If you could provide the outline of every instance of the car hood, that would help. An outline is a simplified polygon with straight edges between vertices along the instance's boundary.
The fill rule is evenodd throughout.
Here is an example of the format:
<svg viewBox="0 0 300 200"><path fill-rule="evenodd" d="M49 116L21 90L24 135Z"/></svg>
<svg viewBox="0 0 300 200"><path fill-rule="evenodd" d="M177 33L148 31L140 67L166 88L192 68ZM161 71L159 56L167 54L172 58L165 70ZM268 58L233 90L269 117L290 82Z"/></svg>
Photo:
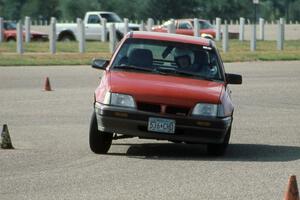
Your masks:
<svg viewBox="0 0 300 200"><path fill-rule="evenodd" d="M160 104L174 105L187 107L187 106L191 107L200 102L205 103L212 103L216 104L220 102L220 95L224 86L224 83L195 79L182 77L178 77L169 75L163 75L143 73L130 72L110 71L108 74L110 82L110 88L111 92L113 92L132 95L137 102L148 102Z"/></svg>
<svg viewBox="0 0 300 200"><path fill-rule="evenodd" d="M139 24L129 23L128 26L130 27L139 28L141 26Z"/></svg>

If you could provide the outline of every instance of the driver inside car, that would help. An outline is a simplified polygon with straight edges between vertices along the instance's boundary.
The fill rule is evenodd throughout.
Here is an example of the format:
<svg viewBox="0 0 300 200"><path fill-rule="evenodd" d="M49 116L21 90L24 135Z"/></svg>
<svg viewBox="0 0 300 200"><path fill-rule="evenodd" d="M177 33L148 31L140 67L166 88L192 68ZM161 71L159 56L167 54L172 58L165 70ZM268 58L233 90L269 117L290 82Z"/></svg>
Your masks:
<svg viewBox="0 0 300 200"><path fill-rule="evenodd" d="M193 51L189 49L183 48L179 48L177 47L174 51L174 58L175 62L179 69L197 74L208 77L213 77L218 74L215 68L215 67L209 65L209 55L204 51Z"/></svg>
<svg viewBox="0 0 300 200"><path fill-rule="evenodd" d="M194 54L191 50L182 48L176 48L174 51L174 58L175 62L179 68L186 70L188 70L192 68L192 64L194 61Z"/></svg>

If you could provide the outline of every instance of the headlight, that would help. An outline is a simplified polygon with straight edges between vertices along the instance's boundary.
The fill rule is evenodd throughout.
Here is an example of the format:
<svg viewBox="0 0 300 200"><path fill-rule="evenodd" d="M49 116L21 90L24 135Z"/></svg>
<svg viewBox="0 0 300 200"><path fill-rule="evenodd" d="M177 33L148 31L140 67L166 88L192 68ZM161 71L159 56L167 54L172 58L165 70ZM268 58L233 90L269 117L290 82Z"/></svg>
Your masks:
<svg viewBox="0 0 300 200"><path fill-rule="evenodd" d="M216 117L218 113L218 106L219 105L215 104L200 103L196 104L196 105L193 110L192 115L203 116Z"/></svg>
<svg viewBox="0 0 300 200"><path fill-rule="evenodd" d="M105 94L104 102L102 103L116 106L127 107L134 108L136 107L135 102L132 96L123 94L115 93L111 93L109 92Z"/></svg>

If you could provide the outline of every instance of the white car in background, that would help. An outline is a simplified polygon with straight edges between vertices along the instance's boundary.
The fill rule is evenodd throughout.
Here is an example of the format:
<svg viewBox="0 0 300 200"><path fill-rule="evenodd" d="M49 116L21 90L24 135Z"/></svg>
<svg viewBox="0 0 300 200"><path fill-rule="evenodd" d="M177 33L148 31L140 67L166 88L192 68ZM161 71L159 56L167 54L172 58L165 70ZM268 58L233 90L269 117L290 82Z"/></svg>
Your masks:
<svg viewBox="0 0 300 200"><path fill-rule="evenodd" d="M116 27L116 31L117 39L121 40L124 34L125 26L124 22L123 21L117 14L113 12L101 11L91 11L93 12L88 12L86 13L84 18L85 30L85 34L86 40L101 40L101 36L102 30L103 27L101 23L101 19L105 18L107 21L107 28L110 24L114 23ZM75 23L62 23L56 25L56 30L57 40L60 41L69 41L78 40L77 37L77 24ZM139 30L139 25L130 23L128 25L128 30L131 31Z"/></svg>

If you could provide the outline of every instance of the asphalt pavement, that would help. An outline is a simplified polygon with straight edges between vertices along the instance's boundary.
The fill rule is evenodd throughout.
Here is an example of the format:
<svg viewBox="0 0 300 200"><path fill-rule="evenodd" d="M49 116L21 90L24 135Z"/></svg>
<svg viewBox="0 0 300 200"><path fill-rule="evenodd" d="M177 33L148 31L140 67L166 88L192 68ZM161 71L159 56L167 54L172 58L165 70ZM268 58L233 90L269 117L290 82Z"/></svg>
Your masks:
<svg viewBox="0 0 300 200"><path fill-rule="evenodd" d="M232 136L227 154L223 157L213 157L206 155L205 146L197 145L174 144L166 141L142 140L136 138L113 141L113 144L107 155L96 155L90 151L88 143L88 134L90 117L92 113L93 92L99 82L101 72L86 66L0 67L0 131L3 124L7 124L15 150L0 150L0 200L27 199L163 199L250 199L283 199L289 176L295 174L300 184L300 61L292 62L266 62L232 63L226 64L226 71L230 73L238 73L243 75L243 85L231 85L235 109ZM48 75L53 91L49 92L43 91L45 79Z"/></svg>

